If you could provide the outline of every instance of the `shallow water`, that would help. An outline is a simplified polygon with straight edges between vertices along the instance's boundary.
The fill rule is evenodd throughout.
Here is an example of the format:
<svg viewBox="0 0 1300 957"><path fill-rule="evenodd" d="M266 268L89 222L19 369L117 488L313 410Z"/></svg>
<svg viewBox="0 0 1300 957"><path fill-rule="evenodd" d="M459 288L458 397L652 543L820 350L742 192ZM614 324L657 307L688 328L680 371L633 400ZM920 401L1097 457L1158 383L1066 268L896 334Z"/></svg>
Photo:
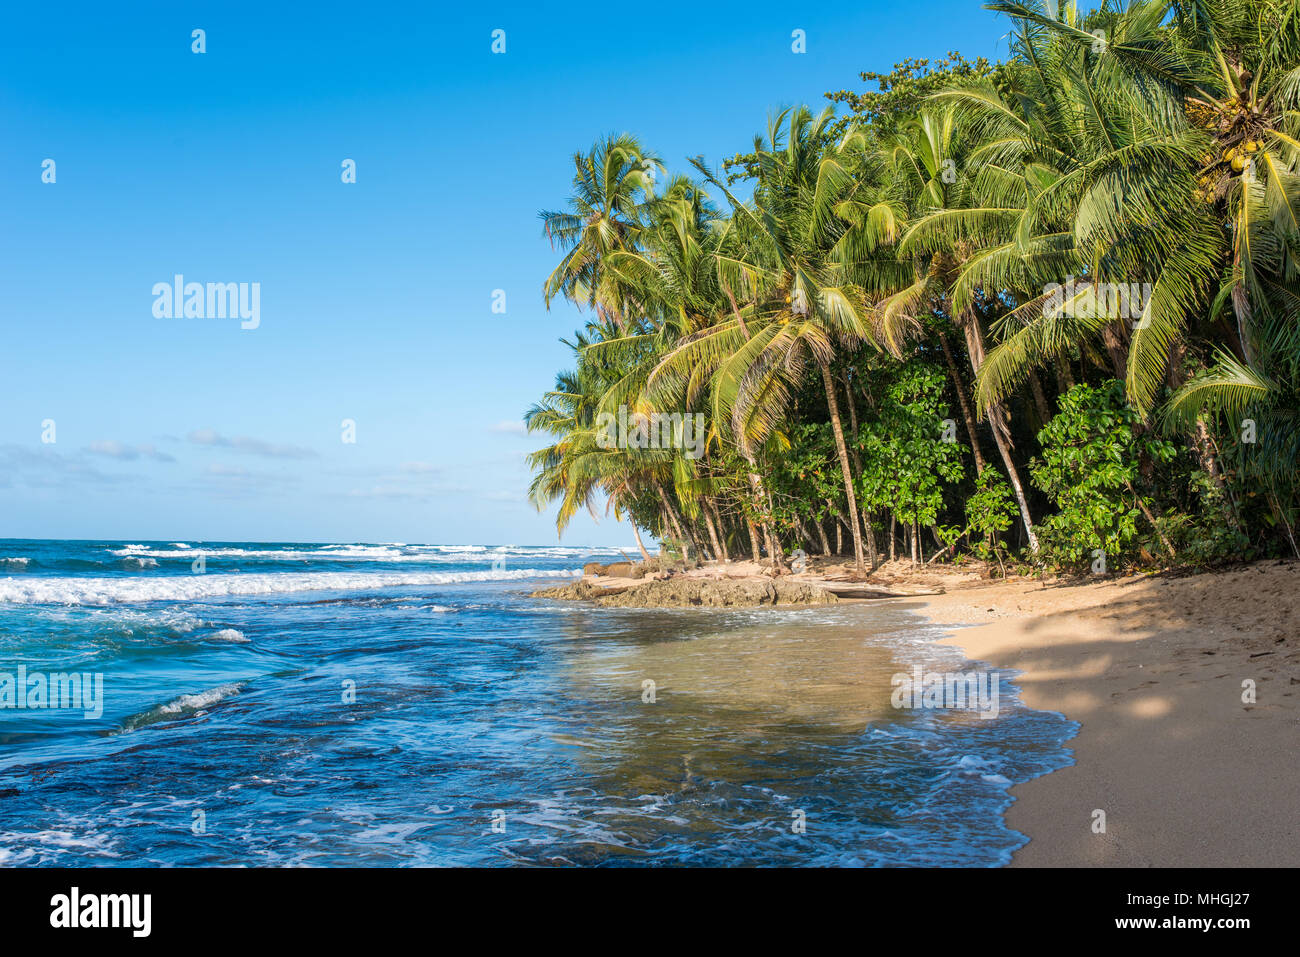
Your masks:
<svg viewBox="0 0 1300 957"><path fill-rule="evenodd" d="M1073 725L1059 715L1025 709L1004 674L996 720L965 711L893 708L890 677L915 666L950 672L972 667L955 649L932 644L937 633L898 604L759 611L599 609L528 598L538 576L558 577L618 552L575 548L0 541L0 673L74 671L103 674L104 712L0 709L0 864L343 865L664 864L753 865L999 865L1025 840L1002 823L1010 785L1066 764Z"/></svg>

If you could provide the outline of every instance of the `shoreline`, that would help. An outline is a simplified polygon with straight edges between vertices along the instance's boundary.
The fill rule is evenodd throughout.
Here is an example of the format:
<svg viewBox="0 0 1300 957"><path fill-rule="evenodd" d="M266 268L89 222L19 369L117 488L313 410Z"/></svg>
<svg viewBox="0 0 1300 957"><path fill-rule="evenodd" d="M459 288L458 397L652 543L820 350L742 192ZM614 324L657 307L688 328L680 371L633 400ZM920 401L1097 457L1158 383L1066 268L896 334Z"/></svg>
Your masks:
<svg viewBox="0 0 1300 957"><path fill-rule="evenodd" d="M915 609L934 625L955 626L941 642L961 648L969 659L1020 672L1013 678L1027 707L1060 713L1081 726L1069 743L1074 763L1013 787L1005 824L1030 840L1013 854L1011 866L1184 867L1295 866L1300 863L1300 650L1293 631L1300 616L1300 563L1271 561L1185 577L1138 577L1070 585L1010 581L927 599ZM1105 833L1093 833L1095 811L1105 810ZM1255 682L1255 703L1243 703L1245 680Z"/></svg>
<svg viewBox="0 0 1300 957"><path fill-rule="evenodd" d="M767 562L691 563L655 559L648 562L588 563L580 577L564 584L535 590L530 597L582 602L604 607L794 607L849 602L912 599L943 593L942 582L967 582L970 573L892 576L884 570L865 581L850 579L851 564L842 566L839 559L809 558L806 572L775 575ZM921 578L932 587L916 587Z"/></svg>
<svg viewBox="0 0 1300 957"><path fill-rule="evenodd" d="M1081 727L1067 743L1074 763L1012 787L1004 823L1029 839L1012 857L1010 866L1181 867L1300 866L1300 639L1300 562L1272 560L1189 574L1139 575L1078 582L982 578L968 567L912 568L904 562L888 563L872 576L870 585L897 598L838 598L843 603L898 602L948 633L938 643L959 647L969 660L1017 672L1013 680L1026 707L1061 714ZM747 562L677 571L670 580L710 588L773 582L770 571ZM843 579L842 560L816 559L806 574L782 576L775 581L816 588ZM633 578L586 574L584 603L607 605L620 599L600 598L606 588L639 590L646 583ZM1105 832L1093 831L1098 810L1105 812ZM1254 702L1243 701L1247 681L1253 682ZM646 590L641 607L660 607ZM763 601L740 604L779 607Z"/></svg>

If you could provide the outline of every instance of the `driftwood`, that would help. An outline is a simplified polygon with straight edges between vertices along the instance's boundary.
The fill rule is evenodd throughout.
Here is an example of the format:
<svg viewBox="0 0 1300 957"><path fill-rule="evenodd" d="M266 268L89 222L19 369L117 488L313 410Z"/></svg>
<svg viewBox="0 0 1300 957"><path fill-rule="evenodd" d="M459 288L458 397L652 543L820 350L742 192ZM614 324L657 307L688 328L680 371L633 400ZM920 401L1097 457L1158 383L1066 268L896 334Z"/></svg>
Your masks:
<svg viewBox="0 0 1300 957"><path fill-rule="evenodd" d="M943 594L945 589L911 589L904 591L887 590L883 587L862 583L827 580L818 584L826 590L841 598L879 599L933 596Z"/></svg>

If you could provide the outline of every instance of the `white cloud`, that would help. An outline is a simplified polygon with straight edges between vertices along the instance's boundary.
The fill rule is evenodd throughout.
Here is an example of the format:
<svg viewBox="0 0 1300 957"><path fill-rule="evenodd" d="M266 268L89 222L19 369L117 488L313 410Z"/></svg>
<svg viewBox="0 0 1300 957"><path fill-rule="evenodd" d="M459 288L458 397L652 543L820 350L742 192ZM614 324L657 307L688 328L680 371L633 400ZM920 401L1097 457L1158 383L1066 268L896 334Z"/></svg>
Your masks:
<svg viewBox="0 0 1300 957"><path fill-rule="evenodd" d="M13 444L0 446L0 486L13 487L15 478L23 485L42 488L65 487L73 483L108 484L131 480L129 475L105 475L82 460L84 455L65 455L48 446L35 449Z"/></svg>
<svg viewBox="0 0 1300 957"><path fill-rule="evenodd" d="M276 458L299 459L314 457L318 454L311 449L290 445L272 443L246 436L225 437L209 427L189 432L187 439L192 443L212 447L228 448L236 451L263 457Z"/></svg>
<svg viewBox="0 0 1300 957"><path fill-rule="evenodd" d="M132 446L115 440L99 440L90 443L85 449L93 454L125 461L132 461L143 457L162 462L173 462L176 460L170 455L160 451L152 444L145 443Z"/></svg>

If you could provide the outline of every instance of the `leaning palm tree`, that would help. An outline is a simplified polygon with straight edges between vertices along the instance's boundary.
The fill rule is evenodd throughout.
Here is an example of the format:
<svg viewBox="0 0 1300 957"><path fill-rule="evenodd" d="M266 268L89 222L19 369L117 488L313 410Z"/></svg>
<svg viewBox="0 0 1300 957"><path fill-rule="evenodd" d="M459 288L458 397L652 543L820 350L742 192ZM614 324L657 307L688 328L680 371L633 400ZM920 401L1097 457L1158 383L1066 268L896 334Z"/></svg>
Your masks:
<svg viewBox="0 0 1300 957"><path fill-rule="evenodd" d="M1006 220L1006 257L983 260L966 279L967 286L984 277L1004 279L1011 259L1021 281L1012 287L1020 303L1003 324L1003 341L991 353L979 382L983 401L1006 396L1034 367L1098 339L1111 361L1114 375L1126 381L1129 398L1140 411L1149 412L1192 323L1205 311L1227 247L1212 211L1196 200L1195 174L1212 145L1205 132L1188 121L1184 91L1200 89L1202 59L1173 38L1163 22L1168 4L1139 1L1102 19L1087 21L1071 6L1050 14L1028 3L998 2L990 6L1017 18L1016 44L1022 66L1014 70L1009 92L1000 96L988 87L944 93L969 122L980 129L985 142L972 161L999 160L1022 180L1017 211ZM1138 297L1097 296L1101 287L1150 290ZM1035 245L1053 250L1055 259L1031 258ZM1058 285L1077 279L1064 302L1054 291Z"/></svg>
<svg viewBox="0 0 1300 957"><path fill-rule="evenodd" d="M831 367L838 348L856 345L869 335L866 296L852 279L850 267L836 257L837 244L853 226L835 211L853 200L858 187L851 172L864 141L854 130L835 143L830 134L831 109L815 116L805 107L781 112L771 121L767 137L757 139L755 153L757 180L752 201L742 203L699 158L692 161L701 175L729 201L733 211L714 257L718 280L730 307L730 314L704 329L688 335L665 357L651 376L651 388L675 390L701 383L701 370L708 370L714 422L728 422L738 447L749 463L784 418L795 387L805 377L809 361L821 376L841 468L854 544L855 572L864 577L866 566L854 480ZM874 534L867 523L872 570L877 564ZM764 495L756 467L750 472L756 498Z"/></svg>
<svg viewBox="0 0 1300 957"><path fill-rule="evenodd" d="M1018 19L1020 44L1033 68L1021 70L1015 110L987 92L969 95L970 114L981 114L994 151L1018 140L1021 160L1049 165L1053 170L1024 206L1038 221L1019 216L1014 233L1019 253L1025 253L1037 225L1043 236L1065 234L1075 254L1080 295L1091 298L1091 286L1111 278L1151 280L1151 292L1136 323L1126 329L1093 302L1070 309L1043 310L1043 297L1022 283L1023 304L1004 325L1005 339L990 355L979 385L985 401L1005 394L1028 368L1093 335L1102 335L1136 408L1149 412L1165 383L1178 391L1161 415L1165 425L1189 432L1206 472L1222 487L1206 420L1215 419L1230 436L1245 417L1273 423L1262 446L1241 462L1237 472L1259 480L1295 548L1294 428L1286 423L1296 350L1296 254L1300 247L1300 72L1300 7L1292 0L1265 0L1249 7L1214 0L1173 4L1173 27L1165 21L1170 4L1139 2L1084 22L1071 8L1052 15L1024 3L998 2L991 6ZM1179 358L1188 352L1216 354L1215 364L1186 382Z"/></svg>
<svg viewBox="0 0 1300 957"><path fill-rule="evenodd" d="M1028 67L1019 71L1013 96L1001 97L987 89L948 92L988 135L987 154L1012 152L1021 164L1048 168L1013 226L1019 252L1028 253L1027 241L1051 219L1074 248L1076 273L1095 283L1149 279L1153 290L1132 330L1117 329L1108 311L1091 306L1047 313L1031 290L1003 347L995 351L982 382L985 398L1005 393L1028 368L1084 335L1118 336L1107 342L1137 408L1148 411L1189 326L1206 313L1217 284L1217 301L1230 304L1239 354L1248 363L1255 353L1254 302L1265 304L1279 277L1292 278L1300 205L1296 117L1300 95L1294 60L1300 51L1300 12L1293 0L1266 0L1249 8L1220 2L1176 3L1174 29L1165 24L1169 4L1139 1L1104 18L1105 30L1089 29L1073 7L1050 14L1028 3L998 2L990 6L1019 20L1018 43Z"/></svg>
<svg viewBox="0 0 1300 957"><path fill-rule="evenodd" d="M611 253L637 249L643 228L646 205L653 192L654 177L663 165L643 148L636 138L624 133L598 141L588 152L574 154L575 172L567 210L540 212L546 237L566 253L544 283L543 294L547 307L556 295L561 295L578 305L595 309L603 322L608 319L621 324L635 308L626 288L603 265Z"/></svg>
<svg viewBox="0 0 1300 957"><path fill-rule="evenodd" d="M539 432L554 437L553 443L529 455L526 462L536 472L529 488L529 498L540 511L552 502L560 502L555 525L561 534L580 509L594 510L600 482L588 472L581 475L575 464L595 446L595 417L602 385L596 378L596 368L579 363L578 369L558 373L554 387L526 412L524 420L528 432ZM587 340L579 333L576 343L567 343L576 353Z"/></svg>
<svg viewBox="0 0 1300 957"><path fill-rule="evenodd" d="M689 481L677 460L681 453L672 449L636 449L614 441L602 429L598 411L612 384L623 378L622 357L607 352L597 355L587 350L611 329L593 326L569 345L577 357L577 369L557 375L556 386L524 414L527 430L552 435L553 443L528 455L527 463L536 473L529 489L529 498L539 511L557 502L556 526L561 535L579 509L585 509L595 517L597 505L602 496L618 518L629 512L640 551L648 558L637 527L638 516L631 513L636 502L654 501L659 518L655 531L659 538L695 542L677 504L680 495L667 493L676 481Z"/></svg>
<svg viewBox="0 0 1300 957"><path fill-rule="evenodd" d="M1215 344L1212 364L1181 385L1164 409L1164 424L1206 442L1204 420L1214 420L1234 451L1235 471L1261 489L1277 523L1284 529L1293 553L1300 557L1295 530L1300 517L1300 351L1300 192L1300 6L1289 0L1269 0L1244 8L1209 1L1200 9L1178 3L1181 27L1210 64L1198 87L1184 89L1190 122L1214 139L1198 178L1199 196L1219 223L1227 223L1229 252L1210 317L1235 331L1236 342ZM1240 436L1257 425L1259 434L1243 442Z"/></svg>
<svg viewBox="0 0 1300 957"><path fill-rule="evenodd" d="M931 102L949 109L968 141L960 172L966 195L917 218L902 243L905 251L955 254L955 271L943 280L950 290L953 315L964 316L981 300L1005 313L996 325L997 344L985 357L982 335L967 338L982 408L995 411L1026 378L1035 386L1034 366L1060 364L1071 355L1108 356L1112 374L1126 381L1130 400L1141 410L1149 411L1175 357L1184 347L1188 327L1207 306L1225 246L1213 214L1194 199L1193 175L1208 145L1204 134L1189 123L1180 98L1197 83L1199 59L1182 44L1170 45L1164 5L1138 2L1087 20L1073 8L998 1L990 6L1016 18L1013 58L996 84L989 80L939 91ZM994 428L1028 528L1028 513L995 420ZM1151 290L1143 296L1097 296L1101 287Z"/></svg>
<svg viewBox="0 0 1300 957"><path fill-rule="evenodd" d="M879 301L873 315L879 338L895 356L902 358L905 339L924 333L926 316L944 317L962 332L973 372L978 376L985 361L985 335L981 312L1014 277L1003 275L989 289L967 280L973 264L987 265L987 256L1000 253L1018 268L1024 259L1020 249L998 249L1014 206L1014 176L1007 176L1001 167L987 163L980 169L984 192L992 188L1001 194L996 204L981 203L981 186L975 182L967 155L971 145L956 121L955 111L934 103L881 143L891 174L890 190L909 218L897 247L898 255L912 269L912 281ZM1011 448L1009 412L1000 400L982 407L1012 487L1031 550L1037 552L1038 545L1029 508ZM951 349L941 329L938 334L944 355L951 356ZM967 427L976 442L973 420L968 418ZM965 411L965 395L958 393Z"/></svg>

